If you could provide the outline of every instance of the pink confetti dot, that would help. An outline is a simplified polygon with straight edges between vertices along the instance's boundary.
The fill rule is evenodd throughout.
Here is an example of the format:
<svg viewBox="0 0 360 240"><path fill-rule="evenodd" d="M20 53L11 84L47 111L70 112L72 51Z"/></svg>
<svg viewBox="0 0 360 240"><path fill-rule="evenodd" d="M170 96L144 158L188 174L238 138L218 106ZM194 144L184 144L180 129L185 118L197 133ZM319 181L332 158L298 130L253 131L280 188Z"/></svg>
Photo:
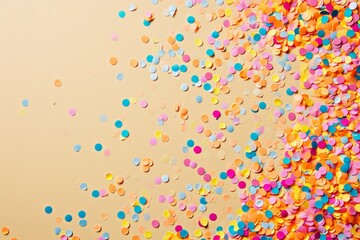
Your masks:
<svg viewBox="0 0 360 240"><path fill-rule="evenodd" d="M145 100L141 100L139 103L142 108L146 108L148 106L148 102Z"/></svg>
<svg viewBox="0 0 360 240"><path fill-rule="evenodd" d="M212 178L210 174L205 174L203 178L205 182L210 182Z"/></svg>
<svg viewBox="0 0 360 240"><path fill-rule="evenodd" d="M77 112L75 108L71 108L68 110L68 114L71 116L75 116Z"/></svg>
<svg viewBox="0 0 360 240"><path fill-rule="evenodd" d="M179 205L179 209L180 211L184 211L186 209L186 205L184 203L180 203Z"/></svg>
<svg viewBox="0 0 360 240"><path fill-rule="evenodd" d="M288 119L292 121L294 121L296 119L296 115L292 112L291 111L288 115Z"/></svg>
<svg viewBox="0 0 360 240"><path fill-rule="evenodd" d="M205 173L205 169L203 167L199 167L197 170L197 173L200 175L204 175Z"/></svg>
<svg viewBox="0 0 360 240"><path fill-rule="evenodd" d="M157 139L155 138L151 138L150 141L150 145L153 146L157 145Z"/></svg>
<svg viewBox="0 0 360 240"><path fill-rule="evenodd" d="M154 228L158 228L160 225L159 221L157 220L153 220L152 223L151 223Z"/></svg>
<svg viewBox="0 0 360 240"><path fill-rule="evenodd" d="M105 149L104 152L105 157L106 156L110 156L111 154L111 150L109 149Z"/></svg>
<svg viewBox="0 0 360 240"><path fill-rule="evenodd" d="M155 184L160 185L162 182L161 178L155 178L154 182Z"/></svg>
<svg viewBox="0 0 360 240"><path fill-rule="evenodd" d="M185 55L184 54L182 58L183 60L183 61L187 63L188 62L190 61L190 56L186 54Z"/></svg>
<svg viewBox="0 0 360 240"><path fill-rule="evenodd" d="M190 163L190 167L193 169L195 169L197 167L197 163L195 161L191 161Z"/></svg>
<svg viewBox="0 0 360 240"><path fill-rule="evenodd" d="M189 159L184 159L184 161L183 162L186 167L189 167L191 162L191 160Z"/></svg>
<svg viewBox="0 0 360 240"><path fill-rule="evenodd" d="M160 203L164 203L166 201L166 197L164 195L160 195L158 198L158 200Z"/></svg>

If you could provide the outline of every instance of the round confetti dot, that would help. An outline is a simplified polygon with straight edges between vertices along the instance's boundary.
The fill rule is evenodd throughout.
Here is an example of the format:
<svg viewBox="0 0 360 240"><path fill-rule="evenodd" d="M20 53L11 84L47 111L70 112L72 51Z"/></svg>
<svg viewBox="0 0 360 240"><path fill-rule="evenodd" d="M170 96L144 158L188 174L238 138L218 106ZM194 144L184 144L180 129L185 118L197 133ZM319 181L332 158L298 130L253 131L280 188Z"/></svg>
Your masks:
<svg viewBox="0 0 360 240"><path fill-rule="evenodd" d="M54 86L58 88L60 88L62 85L62 81L58 79L57 78L54 82Z"/></svg>
<svg viewBox="0 0 360 240"><path fill-rule="evenodd" d="M193 153L200 154L202 152L202 148L199 146L195 146L193 150L195 152Z"/></svg>
<svg viewBox="0 0 360 240"><path fill-rule="evenodd" d="M85 218L86 216L86 212L82 210L81 209L78 213L78 217L81 218Z"/></svg>
<svg viewBox="0 0 360 240"><path fill-rule="evenodd" d="M66 216L65 214L64 220L67 222L71 222L73 218L72 215L68 214Z"/></svg>
<svg viewBox="0 0 360 240"><path fill-rule="evenodd" d="M101 151L103 148L102 144L98 143L96 145L95 143L94 149L97 151Z"/></svg>
<svg viewBox="0 0 360 240"><path fill-rule="evenodd" d="M51 214L53 212L53 208L50 206L46 206L45 209L44 208L46 214Z"/></svg>
<svg viewBox="0 0 360 240"><path fill-rule="evenodd" d="M24 107L28 107L29 105L29 100L27 99L23 99L22 102L22 106Z"/></svg>
<svg viewBox="0 0 360 240"><path fill-rule="evenodd" d="M118 16L121 18L124 18L126 15L125 11L122 10L118 12Z"/></svg>
<svg viewBox="0 0 360 240"><path fill-rule="evenodd" d="M121 128L123 126L123 122L120 120L116 120L114 124L116 128Z"/></svg>
<svg viewBox="0 0 360 240"><path fill-rule="evenodd" d="M79 222L79 226L82 227L86 227L87 225L87 220L83 219L82 218Z"/></svg>
<svg viewBox="0 0 360 240"><path fill-rule="evenodd" d="M76 143L73 147L73 149L75 152L79 152L81 149L81 145L77 144Z"/></svg>
<svg viewBox="0 0 360 240"><path fill-rule="evenodd" d="M77 112L75 108L71 108L68 110L68 114L71 116L75 116Z"/></svg>

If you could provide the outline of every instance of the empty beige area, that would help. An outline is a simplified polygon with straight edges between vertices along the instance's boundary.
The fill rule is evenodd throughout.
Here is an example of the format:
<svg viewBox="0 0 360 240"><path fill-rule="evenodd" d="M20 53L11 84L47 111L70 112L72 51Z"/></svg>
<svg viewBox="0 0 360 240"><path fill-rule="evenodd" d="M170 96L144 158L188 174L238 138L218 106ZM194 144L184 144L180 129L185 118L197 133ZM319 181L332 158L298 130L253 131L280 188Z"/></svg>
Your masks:
<svg viewBox="0 0 360 240"><path fill-rule="evenodd" d="M190 83L191 74L205 74L205 69L196 69L189 63L188 72L177 77L161 72L161 65L179 63L181 58L163 58L158 68L159 78L157 82L150 81L148 68L130 68L131 59L142 60L149 54L156 54L161 45L169 49L166 39L170 33L183 33L185 38L180 46L193 57L204 57L208 44L200 48L194 46L195 38L205 39L219 22L207 22L199 7L187 9L182 1L163 1L154 7L148 0L134 1L138 8L135 12L128 12L128 6L132 1L106 0L0 0L0 110L1 149L0 154L0 226L7 225L10 229L10 234L0 240L15 237L22 240L45 239L59 239L54 233L54 228L71 229L82 239L97 239L101 234L93 231L93 224L101 224L104 232L109 232L112 239L131 239L132 235L137 234L144 238L139 231L140 225L153 232L153 239L159 239L174 226L164 228L162 212L171 207L167 204L159 204L157 198L161 194L184 191L187 184L204 183L195 170L183 167L183 159L187 157L193 159L215 176L229 167L237 157L245 160L244 151L237 155L226 141L220 149L211 148L206 137L195 132L194 128L201 123L201 114L211 114L214 109L221 109L221 105L210 104L213 95L191 85L187 93L180 90L181 83ZM236 139L243 150L246 146L250 133L260 126L265 126L264 140L275 141L277 128L271 117L275 107L273 103L275 96L268 87L264 92L263 101L267 102L270 109L254 114L250 111L251 104L261 101L251 93L255 87L253 82L237 79L230 85L231 93L219 95L220 102L226 102L231 106L237 96L243 97L247 114L241 117L241 123L232 134L227 134L229 140ZM150 206L144 212L161 221L161 228L153 230L150 221L145 221L142 214L138 223L131 223L130 234L126 236L121 235L121 221L115 217L118 211L131 205L132 197L143 195L150 197ZM239 206L236 191L232 192L233 185L226 182L223 192L232 198L225 203L220 196L213 195L214 199L205 215L214 212L218 214L218 225L227 225L225 208L232 207L235 211ZM108 173L125 178L125 196L111 195L105 198L94 199L90 196L93 189L106 189L109 183L104 177ZM149 173L144 173L130 161L135 157L149 157L155 161ZM113 122L120 118L130 133L130 138L124 141L114 137L115 128ZM183 154L181 149L190 138L203 147L203 153L197 157L193 153ZM188 15L193 15L203 24L197 34L183 30ZM193 233L199 212L191 221L175 207L179 223ZM189 108L189 118L186 122L186 131L181 131L183 122L173 108L178 103ZM122 98L132 98L139 100L146 99L150 105L146 108L141 108L138 103L124 109L121 104ZM149 141L158 129L169 136L169 143L160 142L154 147L149 145ZM231 120L224 116L218 121L211 119L205 127L217 133L219 121L231 124ZM177 5L178 11L174 18L162 16L163 9L172 4ZM78 210L86 210L88 227L84 228L79 227L77 214ZM142 22L148 9L156 17L150 27L144 27ZM111 156L105 157L103 152L94 152L94 145L98 141L111 151ZM155 186L153 178L168 174L171 178L169 183ZM57 216L62 218L67 214L73 214L74 220L70 223L56 223ZM170 118L161 128L157 124L157 117L165 112ZM199 194L189 192L187 202L198 204ZM226 77L227 62L223 61L225 65L214 72ZM286 97L283 88L279 92L284 102L292 103L292 98ZM50 215L46 215L43 208L50 204L55 211ZM80 190L79 185L85 181L90 188L87 192ZM117 16L118 10L125 10L127 15L123 20ZM141 43L141 35L148 35L150 40L148 44ZM196 95L203 95L203 104L197 104L195 100ZM98 120L101 114L106 114L109 120L105 123ZM73 117L68 115L69 108L75 108L78 113ZM109 63L110 57L116 57L119 62L114 66ZM80 144L83 148L77 153L73 151L74 144ZM24 108L21 104L22 99L29 99L29 106ZM58 88L53 85L56 79L62 80L62 86ZM125 75L121 82L116 79L118 71ZM210 6L204 13L211 13L217 6ZM120 36L116 42L110 38L113 34ZM287 79L287 86L298 83ZM281 157L281 151L278 152L277 162ZM225 154L225 160L218 159Z"/></svg>

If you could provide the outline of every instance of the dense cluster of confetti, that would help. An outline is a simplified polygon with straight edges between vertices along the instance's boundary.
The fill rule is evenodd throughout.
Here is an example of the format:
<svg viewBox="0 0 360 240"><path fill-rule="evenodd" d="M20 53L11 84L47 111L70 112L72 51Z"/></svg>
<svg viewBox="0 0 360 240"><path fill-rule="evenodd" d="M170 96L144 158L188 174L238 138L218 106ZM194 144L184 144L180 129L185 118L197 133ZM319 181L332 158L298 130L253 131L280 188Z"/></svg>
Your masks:
<svg viewBox="0 0 360 240"><path fill-rule="evenodd" d="M166 43L145 34L142 28L137 31L139 42L133 44L153 44L141 59L132 58L126 66L143 74L146 69L150 81L159 84L173 78L180 79L178 93L185 94L192 89L200 94L190 103L178 102L173 105L172 115L162 113L153 117L158 127L152 136L132 136L132 130L122 118L113 120L114 137L127 142L133 137L146 138L147 143L155 148L159 145L170 144L178 146L179 152L173 153L176 158L164 157L163 162L172 166L171 171L147 180L157 188L164 184L173 184L173 191L154 194L145 185L133 190L126 187L127 177L105 173L106 187L100 188L79 182L79 191L95 199L118 197L122 203L131 201L125 208L101 218L120 222L120 231L126 240L150 239L160 235L165 239L251 239L255 240L278 239L360 239L360 123L359 119L360 85L360 62L359 55L360 23L359 2L346 0L271 0L267 1L223 0L185 0L166 7L162 14L167 18L178 18L179 12L184 11L187 17L178 20L184 27L174 26L174 32L166 37ZM86 210L81 210L55 218L58 225L53 231L61 240L80 239L76 232L61 224L75 222L81 227L98 234L97 240L113 239L111 234L98 223L88 222ZM128 2L128 9L115 11L120 21L124 21L135 11L143 11L143 29L151 30L158 17L149 9L142 9L140 0L137 4ZM127 159L144 178L157 167L158 160L148 156L138 156L135 150L133 159ZM146 109L151 103L147 99L121 96L121 108ZM172 142L164 127L174 120L181 121L177 131L190 137L184 142ZM72 150L77 154L81 154L82 147L92 148L94 152L110 156L111 150L99 142L91 146L74 145ZM175 184L179 178L186 178L186 174L197 175L199 181L185 186ZM113 56L108 58L109 67L116 67L122 60ZM214 169L209 161L209 155L216 156L221 167ZM153 207L155 201L159 215L151 216L146 210ZM240 145L236 139L239 134L248 139L246 146ZM257 126L245 136L242 132L245 126L253 126L254 120ZM114 78L119 81L127 81L127 75L119 72ZM185 40L199 50L195 53L187 50ZM71 117L77 117L77 109L69 108L67 114ZM61 91L63 80L56 79L53 85ZM53 206L44 206L45 214L53 215ZM202 113L194 112L191 104L201 105ZM261 121L269 121L275 128L267 129ZM100 115L100 121L108 124L108 116ZM152 0L153 8L158 8L161 1ZM29 99L23 99L22 107L29 107ZM3 226L2 235L9 235L9 229ZM274 133L273 139L264 136L268 132ZM204 25L211 28L211 32L203 32ZM244 83L253 89L238 88ZM248 100L249 96L256 97L256 102ZM210 127L209 123L215 123L217 130ZM112 40L117 42L118 36L114 33ZM168 107L165 102L159 108L164 109ZM179 172L187 170L181 177ZM137 224L141 218L145 223ZM157 46L156 54L152 46Z"/></svg>

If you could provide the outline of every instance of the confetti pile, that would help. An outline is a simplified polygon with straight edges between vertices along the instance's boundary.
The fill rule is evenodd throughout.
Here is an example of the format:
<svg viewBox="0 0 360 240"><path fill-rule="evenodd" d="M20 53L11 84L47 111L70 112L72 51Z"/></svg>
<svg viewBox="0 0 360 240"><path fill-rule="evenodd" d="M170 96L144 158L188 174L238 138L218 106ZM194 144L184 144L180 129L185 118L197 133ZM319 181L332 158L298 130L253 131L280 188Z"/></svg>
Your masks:
<svg viewBox="0 0 360 240"><path fill-rule="evenodd" d="M103 60L112 68L124 65L143 78L145 72L149 82L160 86L169 81L178 81L179 87L176 94L197 93L196 99L160 104L161 113L151 114L149 119L158 125L151 136L133 134L129 119L117 119L109 121L106 115L100 115L100 122L113 124L115 138L119 139L119 146L136 138L145 138L144 143L154 148L172 145L180 150L160 159L150 156L137 156L136 148L132 149L134 159L121 159L131 162L134 168L129 170L146 179L152 187L141 186L137 189L128 188L127 184L134 176L114 176L112 172L104 173L106 182L103 188L79 181L79 194L105 202L105 198L118 198L119 205L127 204L118 211L102 215L98 222L89 221L85 209L56 218L57 227L53 230L59 239L84 239L76 231L78 226L96 234L98 240L118 238L119 234L125 239L169 239L251 239L255 240L278 239L360 239L360 125L359 116L360 88L360 62L359 55L360 23L359 2L346 0L271 0L267 1L221 0L187 0L167 5L166 1L151 0L153 9L144 9L140 3L128 3L128 9L114 11L118 21L126 21L131 14L141 11L143 29L136 29L138 41L132 47L147 46L148 52L143 53L143 60L131 55L129 63L115 55ZM121 108L134 108L142 112L154 103L150 99L121 96ZM73 152L81 157L83 147L111 158L111 150L100 140L92 146L73 145ZM177 19L178 23L162 42L162 35L156 36L156 22ZM108 219L118 226L119 232L112 233L99 223ZM177 137L167 133L167 127L175 128L178 134L187 138L184 142L171 141ZM57 207L49 203L43 209L50 219ZM180 178L186 180L188 175L196 176L197 181L182 185L177 183ZM124 73L117 73L114 79L121 82L130 81ZM76 118L79 109L69 108L66 114L71 118ZM65 80L56 79L53 84L60 92ZM156 169L166 164L168 172L159 173ZM163 9L163 17L153 14L157 8ZM29 107L30 100L24 99L21 106ZM272 123L273 128L264 127L264 121ZM247 145L240 144L239 138L246 138ZM170 185L173 190L162 190L164 185ZM4 226L2 233L6 236L9 231ZM188 45L197 48L196 52L189 50ZM149 214L149 209L156 209L156 214ZM115 33L111 40L119 41ZM154 179L148 174L156 174Z"/></svg>

